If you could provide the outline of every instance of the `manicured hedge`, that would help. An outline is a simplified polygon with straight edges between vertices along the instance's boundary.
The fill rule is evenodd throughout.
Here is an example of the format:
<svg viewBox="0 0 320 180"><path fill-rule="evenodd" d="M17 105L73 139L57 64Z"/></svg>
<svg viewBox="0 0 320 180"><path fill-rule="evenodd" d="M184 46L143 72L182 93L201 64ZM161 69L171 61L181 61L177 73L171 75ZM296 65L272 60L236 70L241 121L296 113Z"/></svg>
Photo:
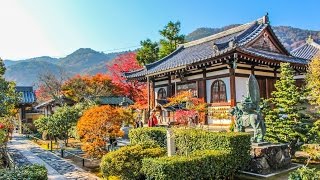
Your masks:
<svg viewBox="0 0 320 180"><path fill-rule="evenodd" d="M235 164L235 169L243 169L247 165L250 160L250 155L251 143L250 141L251 135L246 133L224 132L213 132L197 129L182 129L178 128L174 130L175 141L177 149L177 155L187 155L197 150L220 150L229 151L231 156L234 158Z"/></svg>
<svg viewBox="0 0 320 180"><path fill-rule="evenodd" d="M167 140L166 137L166 129L162 127L145 127L141 128L131 129L129 133L130 143L134 145L135 144L145 144L158 145L161 147L166 147Z"/></svg>
<svg viewBox="0 0 320 180"><path fill-rule="evenodd" d="M178 155L188 155L193 152L199 150L220 150L229 151L235 162L234 169L244 169L250 161L250 155L251 143L250 141L251 135L247 133L231 132L213 132L199 129L179 128L172 128L174 133L175 141L176 146ZM147 128L139 128L131 130L129 134L130 140L132 144L157 144L162 147L166 147L166 129L158 127L151 128L145 127Z"/></svg>
<svg viewBox="0 0 320 180"><path fill-rule="evenodd" d="M165 149L158 147L151 147L139 145L126 146L119 149L115 151L110 152L104 156L103 156L100 167L104 177L107 178L111 176L118 176L122 179L143 179L144 175L141 173L142 161L143 158L151 158L160 157L165 155Z"/></svg>
<svg viewBox="0 0 320 180"><path fill-rule="evenodd" d="M13 180L46 180L48 179L47 174L47 170L43 165L39 165L36 164L32 165L24 166L15 170L16 171L10 170L1 170L0 173L0 179Z"/></svg>
<svg viewBox="0 0 320 180"><path fill-rule="evenodd" d="M226 179L232 176L235 170L233 166L234 164L233 158L227 151L211 150L204 151L198 151L188 156L176 156L156 158L151 158L143 159L143 166L142 170L146 175L148 179L161 180L168 180L207 179Z"/></svg>

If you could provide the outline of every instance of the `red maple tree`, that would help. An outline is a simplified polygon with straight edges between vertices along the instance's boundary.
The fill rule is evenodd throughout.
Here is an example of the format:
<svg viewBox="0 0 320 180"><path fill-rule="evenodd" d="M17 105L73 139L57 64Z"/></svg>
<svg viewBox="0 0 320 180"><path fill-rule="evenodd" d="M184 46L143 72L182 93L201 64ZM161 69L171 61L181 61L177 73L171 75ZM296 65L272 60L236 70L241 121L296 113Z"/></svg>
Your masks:
<svg viewBox="0 0 320 180"><path fill-rule="evenodd" d="M142 68L138 63L136 59L136 53L132 52L131 52L124 54L120 55L111 62L112 63L107 64L108 73L109 73L112 79L112 82L118 86L121 90L121 94L122 94L128 97L134 101L135 103L134 107L140 109L145 109L147 106L147 87L146 83L137 81L138 80L133 80L127 81L127 80L123 75L124 72L127 72L137 70Z"/></svg>

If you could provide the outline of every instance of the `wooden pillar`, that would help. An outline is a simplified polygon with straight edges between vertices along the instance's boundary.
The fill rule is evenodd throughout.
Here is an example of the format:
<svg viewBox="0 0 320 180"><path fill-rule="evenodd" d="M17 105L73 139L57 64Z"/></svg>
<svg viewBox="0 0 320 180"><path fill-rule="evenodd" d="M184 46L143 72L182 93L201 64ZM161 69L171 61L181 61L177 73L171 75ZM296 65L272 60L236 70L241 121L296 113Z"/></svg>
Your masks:
<svg viewBox="0 0 320 180"><path fill-rule="evenodd" d="M256 66L252 65L251 68L251 74L254 75L254 67Z"/></svg>
<svg viewBox="0 0 320 180"><path fill-rule="evenodd" d="M203 83L204 93L204 97L203 97L205 102L207 102L207 95L206 80L206 71L204 68L203 73Z"/></svg>
<svg viewBox="0 0 320 180"><path fill-rule="evenodd" d="M203 83L204 92L204 96L203 99L204 97L204 102L208 103L207 100L207 93L206 78L206 69L204 69L203 72L203 81L202 85ZM208 125L208 116L206 112L205 114L205 118L204 122L205 120L204 124L207 125Z"/></svg>
<svg viewBox="0 0 320 180"><path fill-rule="evenodd" d="M23 124L23 120L25 120L26 116L25 107L23 104L20 108L19 113L19 119L20 117L19 122L19 133L22 134L23 132L23 126L22 128Z"/></svg>
<svg viewBox="0 0 320 180"><path fill-rule="evenodd" d="M147 87L148 85L147 90L147 94L148 104L148 108L147 117L149 117L151 108L150 93L150 77L147 77Z"/></svg>
<svg viewBox="0 0 320 180"><path fill-rule="evenodd" d="M154 87L155 89L155 84L154 80L151 80L150 94L151 104L150 103L152 110L155 106L155 94Z"/></svg>
<svg viewBox="0 0 320 180"><path fill-rule="evenodd" d="M266 81L266 97L267 99L270 98L271 93L270 90L269 82L269 78L267 76Z"/></svg>
<svg viewBox="0 0 320 180"><path fill-rule="evenodd" d="M171 76L169 73L168 78L168 88L167 97L171 97L172 95L172 87L171 80Z"/></svg>
<svg viewBox="0 0 320 180"><path fill-rule="evenodd" d="M234 107L236 104L236 92L235 77L235 71L233 67L232 66L229 70L230 78L230 91L231 107Z"/></svg>

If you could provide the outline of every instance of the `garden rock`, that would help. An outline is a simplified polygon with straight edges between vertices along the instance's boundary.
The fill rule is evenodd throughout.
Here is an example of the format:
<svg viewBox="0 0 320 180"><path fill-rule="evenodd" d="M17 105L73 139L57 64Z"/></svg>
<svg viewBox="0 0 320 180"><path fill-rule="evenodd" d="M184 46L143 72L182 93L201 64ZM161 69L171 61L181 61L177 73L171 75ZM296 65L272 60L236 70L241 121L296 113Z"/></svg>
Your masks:
<svg viewBox="0 0 320 180"><path fill-rule="evenodd" d="M291 159L289 146L286 144L268 144L270 145L256 146L252 146L251 153L251 161L248 170L251 172L261 174L266 174L289 167L291 164Z"/></svg>

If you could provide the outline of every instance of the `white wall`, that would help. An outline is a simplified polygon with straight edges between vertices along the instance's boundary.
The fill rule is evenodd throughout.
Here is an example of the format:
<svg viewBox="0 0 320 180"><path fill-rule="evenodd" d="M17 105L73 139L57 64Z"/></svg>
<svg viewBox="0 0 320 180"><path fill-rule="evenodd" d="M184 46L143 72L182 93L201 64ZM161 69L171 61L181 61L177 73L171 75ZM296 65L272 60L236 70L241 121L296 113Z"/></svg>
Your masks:
<svg viewBox="0 0 320 180"><path fill-rule="evenodd" d="M211 86L214 81L220 79L218 80L222 80L225 83L226 87L227 101L229 102L231 101L230 94L230 78L228 77L224 77L226 78L222 78L214 79L206 80L206 85L207 99L207 103L210 103L211 97Z"/></svg>
<svg viewBox="0 0 320 180"><path fill-rule="evenodd" d="M246 95L247 87L248 78L244 77L235 77L236 98L236 102L239 102L244 98L242 97Z"/></svg>

